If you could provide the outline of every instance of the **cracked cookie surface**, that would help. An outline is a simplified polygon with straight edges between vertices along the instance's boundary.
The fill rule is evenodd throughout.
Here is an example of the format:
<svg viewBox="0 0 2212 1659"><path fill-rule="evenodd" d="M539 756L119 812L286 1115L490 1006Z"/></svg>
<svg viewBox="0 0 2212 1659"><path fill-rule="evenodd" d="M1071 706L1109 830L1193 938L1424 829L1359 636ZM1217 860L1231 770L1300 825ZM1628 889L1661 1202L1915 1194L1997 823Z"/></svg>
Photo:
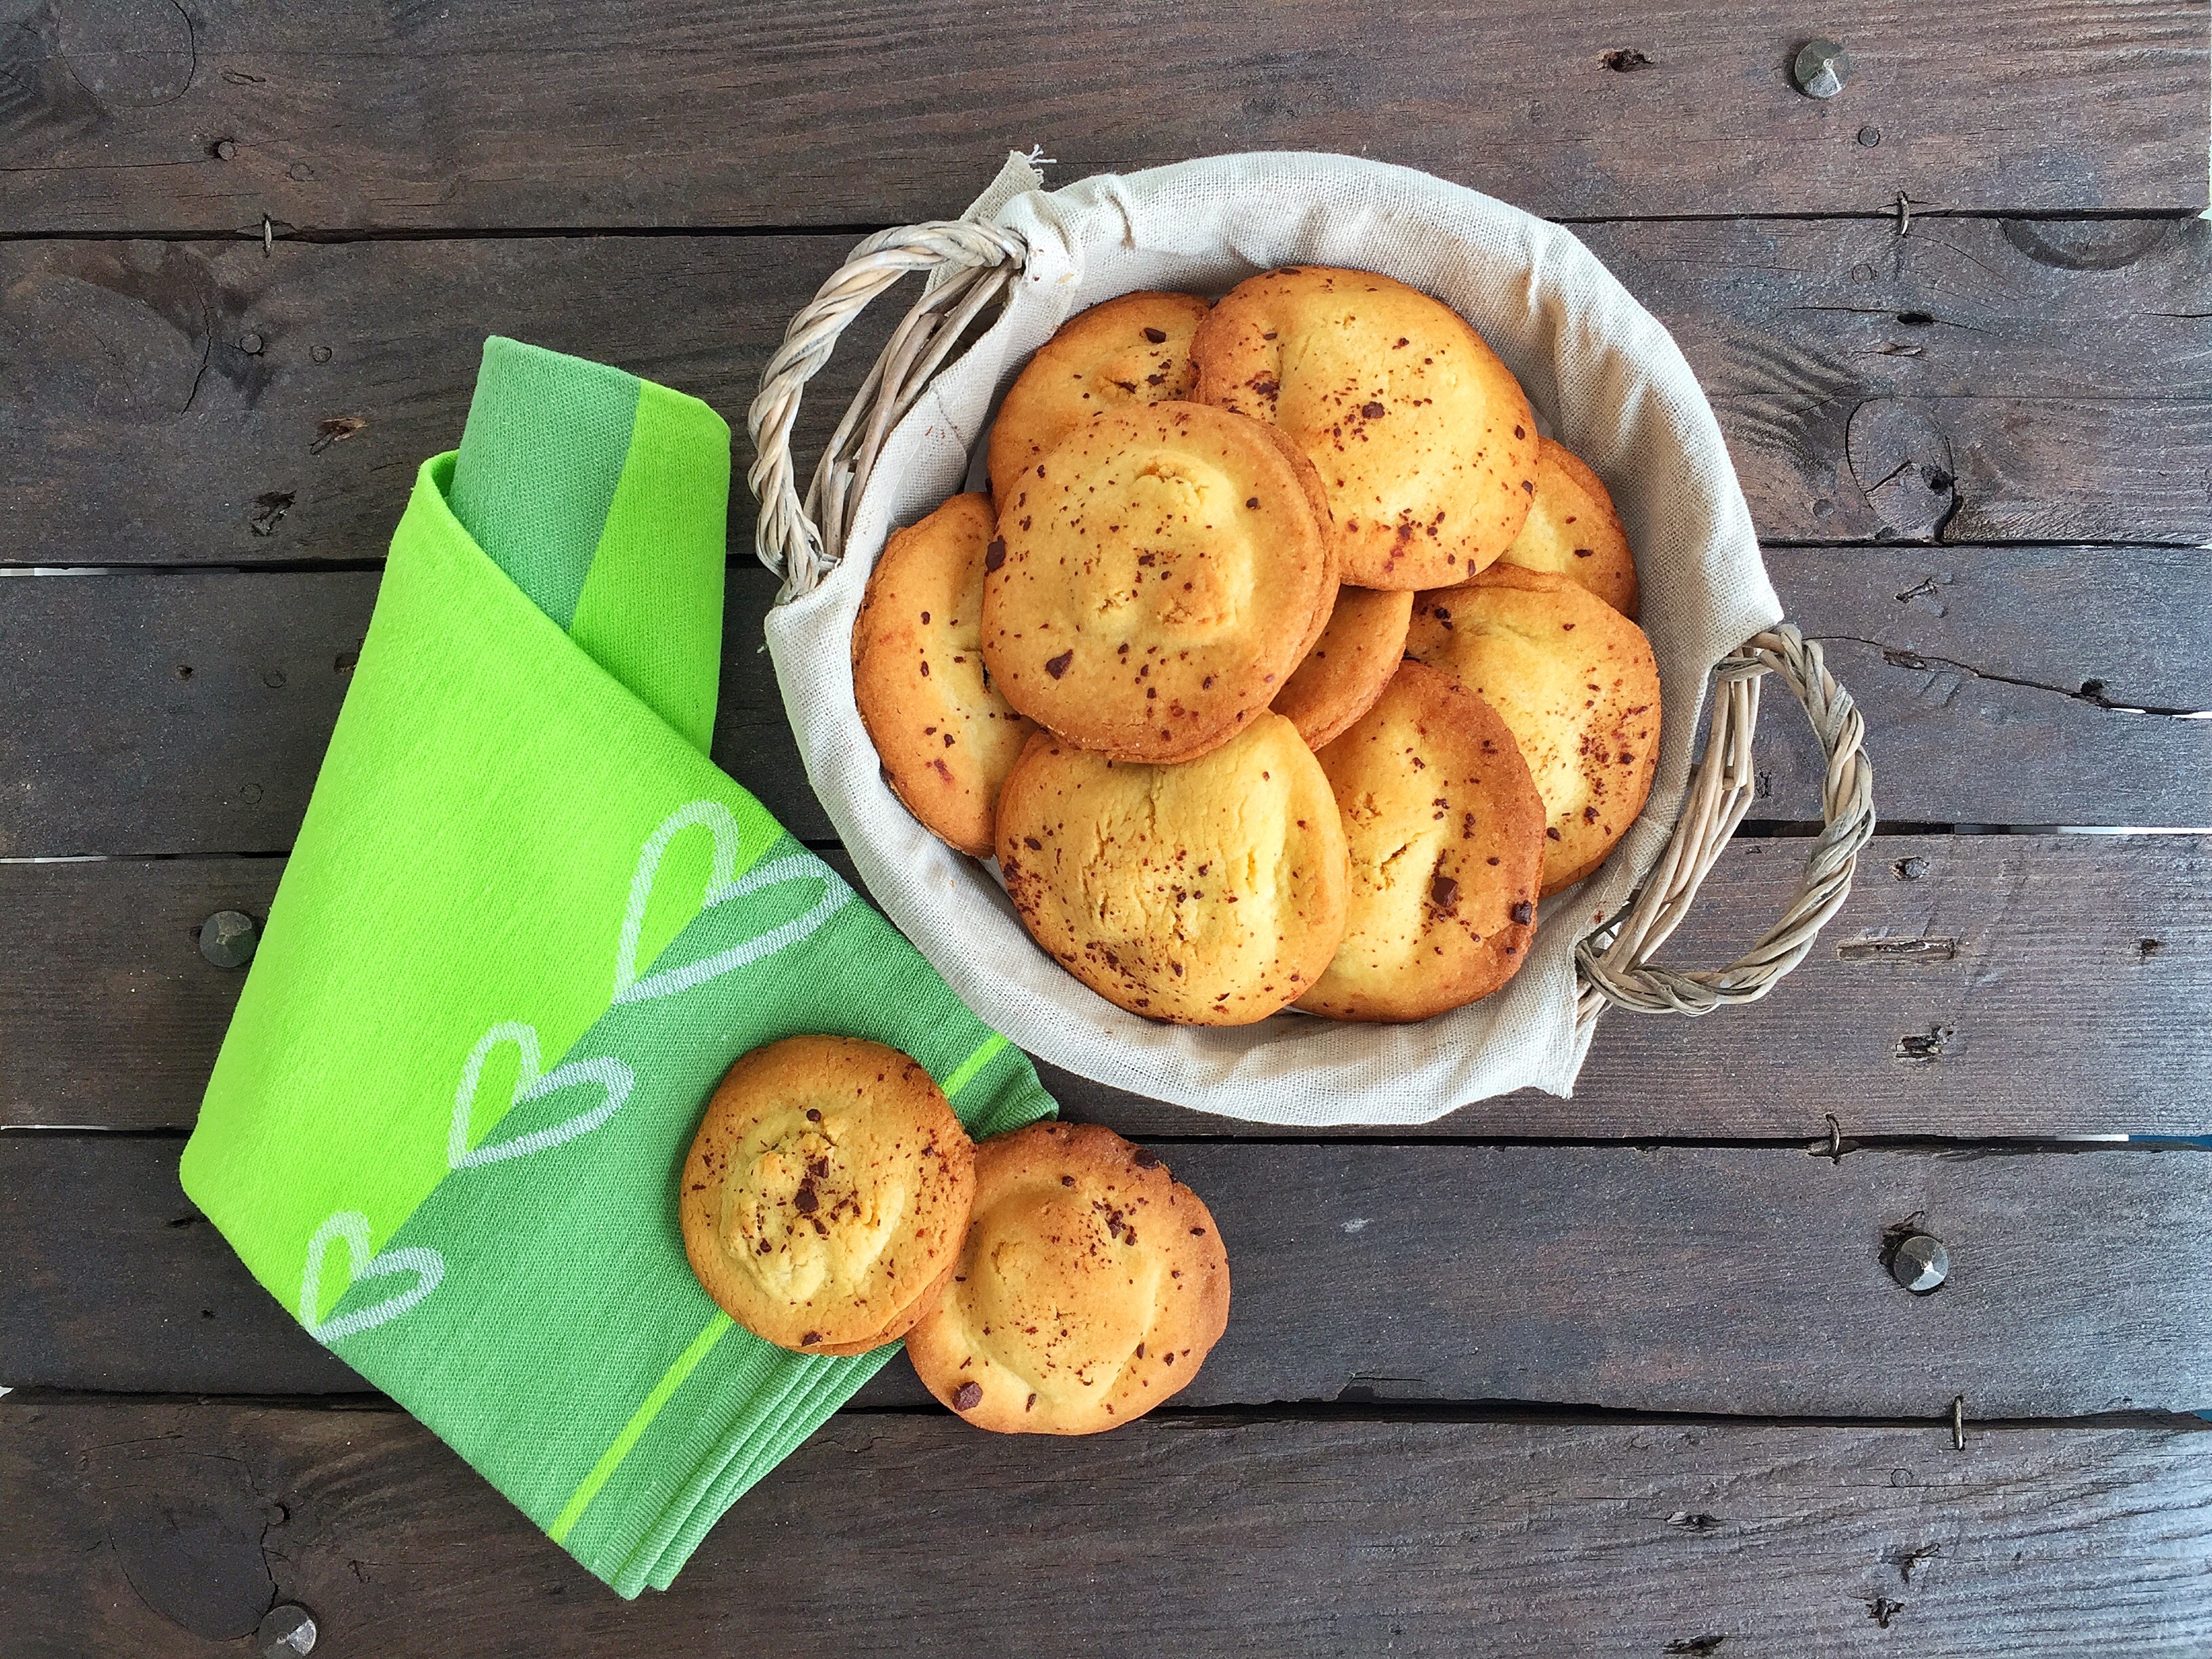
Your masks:
<svg viewBox="0 0 2212 1659"><path fill-rule="evenodd" d="M1518 381L1472 327L1449 307L1389 276L1333 267L1285 267L1247 279L1217 303L1193 337L1200 400L1273 423L1316 464L1331 508L1342 580L1369 588L1418 589L1461 583L1496 561L1522 531L1535 488L1536 428Z"/></svg>
<svg viewBox="0 0 2212 1659"><path fill-rule="evenodd" d="M901 1336L927 1310L962 1242L974 1193L974 1146L928 1073L908 1056L879 1043L835 1036L797 1036L769 1044L738 1059L711 1097L684 1167L678 1211L688 1255L704 1289L736 1322L771 1343L805 1352L861 1352Z"/></svg>
<svg viewBox="0 0 2212 1659"><path fill-rule="evenodd" d="M1346 857L1336 802L1321 767L1287 719L1266 712L1232 742L1198 760L1170 767L1115 762L1039 733L1010 776L1000 806L999 857L1009 895L1030 936L1069 972L1116 1006L1152 1018L1200 1024L1243 1024L1267 1018L1298 997L1326 968L1345 930Z"/></svg>
<svg viewBox="0 0 2212 1659"><path fill-rule="evenodd" d="M998 536L985 562L982 648L994 685L1016 710L1075 745L1121 759L1154 763L1192 759L1223 744L1263 714L1325 623L1338 589L1334 556L1316 508L1321 494L1310 464L1267 426L1195 403L1166 403L1100 416L1073 429L998 502Z"/></svg>
<svg viewBox="0 0 2212 1659"><path fill-rule="evenodd" d="M1099 1432L1133 1420L1187 1386L1225 1328L1231 1295L1228 1257L1207 1206L1152 1153L1103 1127L1045 1122L984 1141L977 1150L974 1217L951 1283L934 1310L908 1334L908 1352L917 1374L935 1397L972 1425L995 1431L1077 1435Z"/></svg>

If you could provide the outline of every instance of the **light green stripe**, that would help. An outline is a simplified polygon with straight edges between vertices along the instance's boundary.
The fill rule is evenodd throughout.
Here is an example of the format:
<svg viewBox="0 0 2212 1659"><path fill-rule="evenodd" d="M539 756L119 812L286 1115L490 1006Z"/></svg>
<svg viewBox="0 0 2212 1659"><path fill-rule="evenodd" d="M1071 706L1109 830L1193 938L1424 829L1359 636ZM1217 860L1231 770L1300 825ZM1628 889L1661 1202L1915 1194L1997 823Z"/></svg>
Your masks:
<svg viewBox="0 0 2212 1659"><path fill-rule="evenodd" d="M948 1099L957 1097L961 1091L1000 1050L1008 1046L1008 1040L1002 1035L994 1032L945 1079L941 1087Z"/></svg>
<svg viewBox="0 0 2212 1659"><path fill-rule="evenodd" d="M594 1498L619 1468L665 1403L735 1323L726 1312L718 1311L685 1351L672 1363L576 1490L547 1532L554 1542L562 1543Z"/></svg>

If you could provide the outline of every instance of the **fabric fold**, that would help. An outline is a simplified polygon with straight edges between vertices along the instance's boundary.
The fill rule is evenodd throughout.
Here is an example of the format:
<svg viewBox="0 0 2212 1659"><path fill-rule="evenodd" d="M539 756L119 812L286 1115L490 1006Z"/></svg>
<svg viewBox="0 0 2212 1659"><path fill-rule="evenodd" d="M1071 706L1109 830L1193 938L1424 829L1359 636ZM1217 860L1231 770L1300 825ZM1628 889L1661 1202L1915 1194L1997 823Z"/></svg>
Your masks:
<svg viewBox="0 0 2212 1659"><path fill-rule="evenodd" d="M786 1353L733 1327L690 1274L675 1218L675 1185L706 1094L740 1053L807 1030L872 1037L910 1053L938 1078L973 1133L1000 1133L1054 1110L1026 1057L978 1021L899 935L708 757L719 672L729 428L706 404L616 370L495 338L459 451L425 463L401 522L346 702L181 1166L185 1189L302 1325L441 1436L584 1565L626 1595L668 1583L716 1518L882 1365L893 1349L850 1360Z"/></svg>

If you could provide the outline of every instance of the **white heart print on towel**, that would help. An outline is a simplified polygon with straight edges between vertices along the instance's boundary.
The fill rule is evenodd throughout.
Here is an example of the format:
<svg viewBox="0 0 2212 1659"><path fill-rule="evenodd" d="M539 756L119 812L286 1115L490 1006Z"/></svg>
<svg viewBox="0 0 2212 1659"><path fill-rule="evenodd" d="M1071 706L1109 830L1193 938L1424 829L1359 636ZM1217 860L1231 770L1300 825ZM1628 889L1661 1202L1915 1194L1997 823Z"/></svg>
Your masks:
<svg viewBox="0 0 2212 1659"><path fill-rule="evenodd" d="M529 1155L564 1143L598 1127L618 1110L635 1086L635 1074L625 1063L608 1056L568 1060L549 1073L541 1074L540 1043L534 1026L513 1020L495 1025L477 1044L467 1058L457 1091L449 1131L448 1163L450 1170L459 1170ZM597 1084L602 1091L602 1100L590 1109L560 1122L501 1141L489 1141L471 1148L468 1143L475 1097L484 1064L494 1048L511 1043L518 1049L520 1065L509 1108L585 1083Z"/></svg>
<svg viewBox="0 0 2212 1659"><path fill-rule="evenodd" d="M743 834L731 811L720 803L700 799L672 811L646 842L632 877L618 946L612 999L615 1005L647 1000L674 994L774 954L808 937L855 895L848 885L811 855L786 856L754 867L740 878L733 874ZM822 900L797 918L708 957L639 976L636 958L641 931L661 860L670 842L682 830L703 826L713 835L712 863L701 913L732 900L790 882L813 881L823 886Z"/></svg>
<svg viewBox="0 0 2212 1659"><path fill-rule="evenodd" d="M337 1212L318 1229L309 1243L297 1313L301 1324L325 1346L393 1320L429 1295L442 1281L446 1267L441 1253L428 1247L409 1245L371 1256L368 1218L360 1212ZM325 1322L319 1321L321 1267L332 1241L343 1240L349 1256L349 1285L404 1274L413 1274L415 1283L386 1299Z"/></svg>

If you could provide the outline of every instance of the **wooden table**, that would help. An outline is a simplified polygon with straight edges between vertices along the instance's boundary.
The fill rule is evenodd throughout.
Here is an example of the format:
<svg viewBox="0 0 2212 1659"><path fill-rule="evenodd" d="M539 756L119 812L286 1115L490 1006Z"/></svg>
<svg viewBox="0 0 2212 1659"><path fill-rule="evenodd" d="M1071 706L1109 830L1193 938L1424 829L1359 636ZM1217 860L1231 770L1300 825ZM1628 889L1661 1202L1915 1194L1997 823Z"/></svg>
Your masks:
<svg viewBox="0 0 2212 1659"><path fill-rule="evenodd" d="M2205 9L2164 1L1785 9L1473 3L866 5L846 0L302 8L260 0L16 0L0 55L0 1655L240 1653L273 1602L311 1607L326 1653L1295 1654L2203 1655L2212 1644L2212 1197L2203 1151L2117 1138L2212 1134L2212 347ZM621 1604L265 1297L177 1189L175 1160L240 981L195 949L211 911L266 912L371 610L386 542L419 458L456 440L482 336L495 330L619 363L742 412L781 325L864 228L957 212L1010 148L1041 143L1058 179L1245 148L1336 149L1426 167L1568 222L1677 336L1713 398L1785 602L1865 708L1884 828L1815 955L1770 1000L1697 1023L1610 1015L1575 1096L1480 1102L1416 1133L1280 1134L1048 1077L1071 1113L1146 1138L1213 1205L1237 1264L1230 1334L1176 1407L1105 1438L1065 1443L981 1437L929 1404L902 1361L737 1508L668 1594ZM1721 962L1778 911L1818 808L1810 741L1771 702L1756 811L1667 960ZM769 593L739 504L715 757L805 839L833 844L798 765L758 637ZM1916 1299L1884 1271L1884 1243L1912 1226L1947 1243L1950 1281ZM1853 79L1826 102L1792 88L1790 55L1816 31L1850 47ZM842 361L808 411L817 442L858 370Z"/></svg>

